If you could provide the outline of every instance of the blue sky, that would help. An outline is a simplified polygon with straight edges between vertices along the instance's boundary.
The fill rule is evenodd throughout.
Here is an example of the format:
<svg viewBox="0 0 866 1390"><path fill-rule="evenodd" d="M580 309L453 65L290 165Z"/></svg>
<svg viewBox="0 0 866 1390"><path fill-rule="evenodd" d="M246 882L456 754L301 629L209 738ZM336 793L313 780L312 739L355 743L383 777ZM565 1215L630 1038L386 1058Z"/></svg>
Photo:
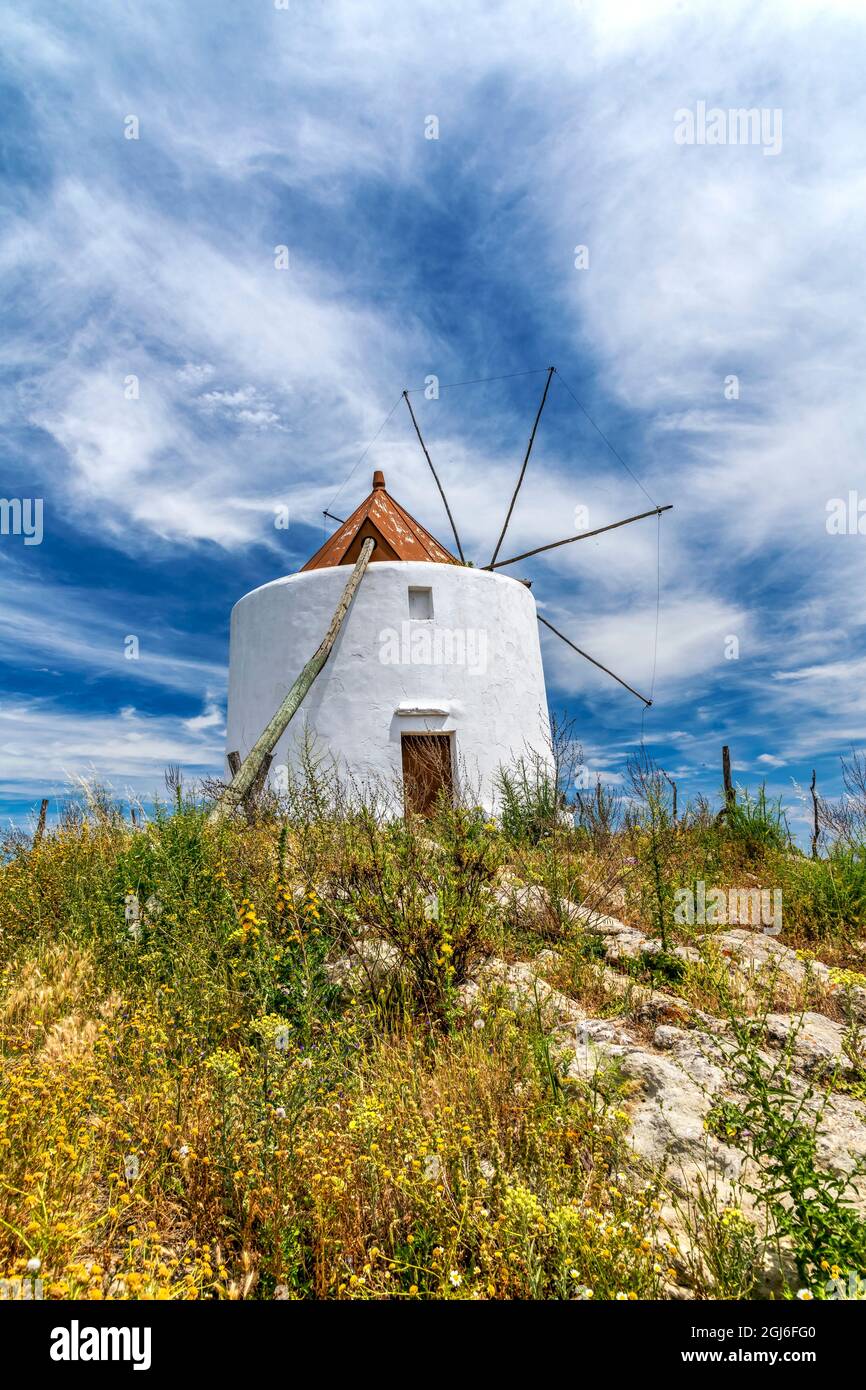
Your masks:
<svg viewBox="0 0 866 1390"><path fill-rule="evenodd" d="M784 795L796 825L812 766L827 794L838 789L838 755L864 743L866 535L827 533L827 502L856 491L866 504L864 360L866 17L860 3L577 3L311 0L124 4L99 0L57 8L20 0L1 15L0 152L5 193L0 239L4 319L2 497L44 499L43 543L0 535L0 813L24 823L43 794L55 809L82 775L147 799L172 761L194 775L220 768L230 607L247 589L299 567L322 541L322 507L347 515L383 467L391 492L448 545L448 526L402 405L354 473L352 468L404 387L528 372L554 363L655 500L676 505L661 521L661 607L655 649L657 528L653 520L521 564L546 617L640 690L656 682L644 736L686 794L717 789L721 744L731 744L737 779ZM545 377L540 372L413 398L470 556L485 564L498 534ZM578 505L596 527L649 505L556 380L505 547L508 554L570 533ZM616 782L641 732L640 703L546 634L542 641L551 703L574 714L591 771ZM782 150L766 155L760 144L677 144L674 113L701 103L781 111ZM289 270L274 269L278 245L289 247ZM739 399L725 399L725 378L739 377ZM274 528L277 507L289 507L289 529ZM589 268L575 268L575 246L588 247ZM128 636L139 638L139 660L124 657Z"/></svg>

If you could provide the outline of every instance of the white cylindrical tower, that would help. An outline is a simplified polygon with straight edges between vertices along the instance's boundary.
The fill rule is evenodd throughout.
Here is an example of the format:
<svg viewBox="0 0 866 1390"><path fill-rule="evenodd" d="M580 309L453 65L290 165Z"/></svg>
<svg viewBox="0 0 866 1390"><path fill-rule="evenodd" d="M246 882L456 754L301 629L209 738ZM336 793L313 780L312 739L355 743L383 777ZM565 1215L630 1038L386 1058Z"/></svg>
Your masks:
<svg viewBox="0 0 866 1390"><path fill-rule="evenodd" d="M350 572L348 568L367 533L378 537L376 549L327 662L275 750L270 776L278 786L309 736L357 781L372 783L386 797L422 810L439 787L451 787L490 810L496 810L496 777L499 767L521 756L537 756L551 763L549 720L534 600L527 586L512 578L460 565L385 493L382 481L371 496L380 509L362 507L300 573L272 581L241 598L232 611L226 751L245 756L325 634ZM416 553L427 537L447 561L376 557L380 554Z"/></svg>

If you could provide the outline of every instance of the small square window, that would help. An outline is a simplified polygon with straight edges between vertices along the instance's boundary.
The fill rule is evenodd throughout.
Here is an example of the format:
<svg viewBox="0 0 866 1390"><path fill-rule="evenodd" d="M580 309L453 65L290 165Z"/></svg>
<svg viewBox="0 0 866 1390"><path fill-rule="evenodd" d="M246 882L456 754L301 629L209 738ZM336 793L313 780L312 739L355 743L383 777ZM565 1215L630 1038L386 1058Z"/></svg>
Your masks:
<svg viewBox="0 0 866 1390"><path fill-rule="evenodd" d="M432 620L433 614L432 588L410 586L408 590L409 619L418 620Z"/></svg>

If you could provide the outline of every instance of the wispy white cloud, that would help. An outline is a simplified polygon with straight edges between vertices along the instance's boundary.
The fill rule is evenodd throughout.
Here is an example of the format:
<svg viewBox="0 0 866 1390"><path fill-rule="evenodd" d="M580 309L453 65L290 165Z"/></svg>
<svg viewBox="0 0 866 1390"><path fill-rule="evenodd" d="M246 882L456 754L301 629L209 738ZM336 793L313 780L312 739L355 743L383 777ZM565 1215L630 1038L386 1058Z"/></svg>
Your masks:
<svg viewBox="0 0 866 1390"><path fill-rule="evenodd" d="M67 712L61 705L40 701L0 702L0 749L3 770L0 776L0 796L22 802L44 795L65 799L83 778L111 787L118 796L146 800L163 790L164 769L171 763L182 765L190 776L203 775L222 764L222 742L212 722L192 728L193 721L143 715L131 707L103 714Z"/></svg>
<svg viewBox="0 0 866 1390"><path fill-rule="evenodd" d="M260 429L274 428L284 429L279 414L273 410L271 401L254 386L245 386L232 391L214 390L203 394L197 398L197 404L205 413L217 414L240 425Z"/></svg>
<svg viewBox="0 0 866 1390"><path fill-rule="evenodd" d="M209 703L202 714L182 721L183 727L191 733L196 734L206 730L212 730L216 732L224 732L225 719L223 710L213 703Z"/></svg>
<svg viewBox="0 0 866 1390"><path fill-rule="evenodd" d="M197 694L207 689L221 691L225 685L225 670L218 663L197 660L174 649L174 639L165 635L158 620L147 626L123 620L122 596L115 594L109 610L102 595L46 582L28 582L2 566L4 603L0 609L0 656L13 671L17 667L37 668L45 663L65 671L73 670L88 675L115 675L134 687L138 682L159 686L166 690ZM127 641L130 637L137 639L135 647Z"/></svg>

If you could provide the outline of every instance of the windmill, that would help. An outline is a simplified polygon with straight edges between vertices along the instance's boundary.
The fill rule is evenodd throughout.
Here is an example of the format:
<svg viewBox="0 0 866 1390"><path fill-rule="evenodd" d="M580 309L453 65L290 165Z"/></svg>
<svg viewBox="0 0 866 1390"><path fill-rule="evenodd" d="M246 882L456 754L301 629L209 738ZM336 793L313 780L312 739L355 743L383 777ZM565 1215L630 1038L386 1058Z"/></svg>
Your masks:
<svg viewBox="0 0 866 1390"><path fill-rule="evenodd" d="M372 491L345 521L325 511L340 526L296 574L269 582L242 598L232 611L226 757L231 779L211 818L219 819L252 795L274 769L298 759L289 737L288 726L303 705L302 724L357 778L401 788L402 809L425 812L441 791L453 792L462 779L473 784L478 801L495 811L499 768L523 752L550 763L550 727L537 623L541 624L649 707L651 700L589 654L539 614L528 584L501 573L521 560L669 511L665 505L501 559L500 553L527 469L555 369L551 366L498 541L488 564L477 567L467 561L452 512L406 391L401 393L451 526L457 554L448 550L387 491L381 470L374 472ZM319 633L325 635L295 676ZM347 582L339 571L352 565Z"/></svg>

